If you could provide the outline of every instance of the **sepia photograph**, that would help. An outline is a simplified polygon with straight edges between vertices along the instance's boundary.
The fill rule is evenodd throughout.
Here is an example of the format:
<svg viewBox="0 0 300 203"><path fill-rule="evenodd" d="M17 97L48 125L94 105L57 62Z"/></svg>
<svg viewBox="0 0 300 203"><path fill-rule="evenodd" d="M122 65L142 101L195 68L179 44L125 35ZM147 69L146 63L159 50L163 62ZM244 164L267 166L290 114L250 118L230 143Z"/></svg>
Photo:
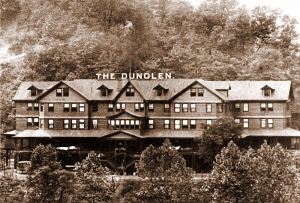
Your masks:
<svg viewBox="0 0 300 203"><path fill-rule="evenodd" d="M7 203L296 203L300 201L300 14L297 0L38 0L0 0L0 121L0 202Z"/></svg>

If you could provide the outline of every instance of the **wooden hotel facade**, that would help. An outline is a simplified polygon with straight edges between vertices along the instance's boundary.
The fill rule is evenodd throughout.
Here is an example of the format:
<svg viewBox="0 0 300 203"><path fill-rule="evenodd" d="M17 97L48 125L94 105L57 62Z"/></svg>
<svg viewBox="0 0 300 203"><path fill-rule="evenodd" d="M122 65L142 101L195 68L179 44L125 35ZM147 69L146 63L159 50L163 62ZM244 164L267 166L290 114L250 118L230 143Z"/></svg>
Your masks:
<svg viewBox="0 0 300 203"><path fill-rule="evenodd" d="M119 173L132 173L135 169L135 163L144 149L150 144L158 147L168 137L178 151L186 158L187 164L197 172L201 170L200 162L196 153L197 149L193 138L201 136L204 124L210 124L221 118L232 118L243 126L241 145L250 145L257 148L265 139L271 144L279 142L287 149L299 149L299 142L300 132L290 128L291 120L291 111L290 104L293 98L292 83L288 81L205 81L198 79L168 79L146 80L111 80L77 79L73 81L41 82L22 82L18 89L14 98L16 110L15 153L15 162L29 159L30 154L37 144L51 144L57 148L59 153L59 159L64 167L73 166L75 162L80 161L91 151L95 151L101 158L104 165Z"/></svg>

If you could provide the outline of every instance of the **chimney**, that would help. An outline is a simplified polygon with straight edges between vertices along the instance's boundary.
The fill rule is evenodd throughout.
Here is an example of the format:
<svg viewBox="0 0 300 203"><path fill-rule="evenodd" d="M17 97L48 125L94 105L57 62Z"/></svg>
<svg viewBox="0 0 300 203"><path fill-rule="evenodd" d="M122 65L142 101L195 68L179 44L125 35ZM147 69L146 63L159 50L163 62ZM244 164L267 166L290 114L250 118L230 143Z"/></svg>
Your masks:
<svg viewBox="0 0 300 203"><path fill-rule="evenodd" d="M122 79L123 78L119 77L117 79L117 91L120 92L122 88Z"/></svg>

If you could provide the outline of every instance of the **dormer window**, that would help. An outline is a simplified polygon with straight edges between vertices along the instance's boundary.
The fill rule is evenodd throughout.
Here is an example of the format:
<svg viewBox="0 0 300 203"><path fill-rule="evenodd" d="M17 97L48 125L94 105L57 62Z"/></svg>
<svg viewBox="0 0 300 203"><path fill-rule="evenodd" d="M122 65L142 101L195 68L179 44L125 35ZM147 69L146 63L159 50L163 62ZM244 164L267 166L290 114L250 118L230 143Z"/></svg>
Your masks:
<svg viewBox="0 0 300 203"><path fill-rule="evenodd" d="M36 96L37 94L37 90L34 88L32 88L31 91L31 96Z"/></svg>
<svg viewBox="0 0 300 203"><path fill-rule="evenodd" d="M156 90L156 95L158 96L162 96L164 94L168 91L168 88L165 87L159 84L152 89Z"/></svg>
<svg viewBox="0 0 300 203"><path fill-rule="evenodd" d="M104 97L108 96L112 90L112 89L109 88L104 85L102 85L98 88L96 89L99 90L100 90L100 95Z"/></svg>
<svg viewBox="0 0 300 203"><path fill-rule="evenodd" d="M32 85L33 86L31 86L26 90L30 90L30 96L34 97L38 95L42 90L39 89Z"/></svg>
<svg viewBox="0 0 300 203"><path fill-rule="evenodd" d="M101 91L101 96L107 96L107 89L106 88L102 88Z"/></svg>
<svg viewBox="0 0 300 203"><path fill-rule="evenodd" d="M275 90L273 89L267 85L266 85L262 88L261 88L263 92L263 95L267 97L268 97L272 96L272 92Z"/></svg>
<svg viewBox="0 0 300 203"><path fill-rule="evenodd" d="M162 96L163 90L162 88L157 88L157 96Z"/></svg>

